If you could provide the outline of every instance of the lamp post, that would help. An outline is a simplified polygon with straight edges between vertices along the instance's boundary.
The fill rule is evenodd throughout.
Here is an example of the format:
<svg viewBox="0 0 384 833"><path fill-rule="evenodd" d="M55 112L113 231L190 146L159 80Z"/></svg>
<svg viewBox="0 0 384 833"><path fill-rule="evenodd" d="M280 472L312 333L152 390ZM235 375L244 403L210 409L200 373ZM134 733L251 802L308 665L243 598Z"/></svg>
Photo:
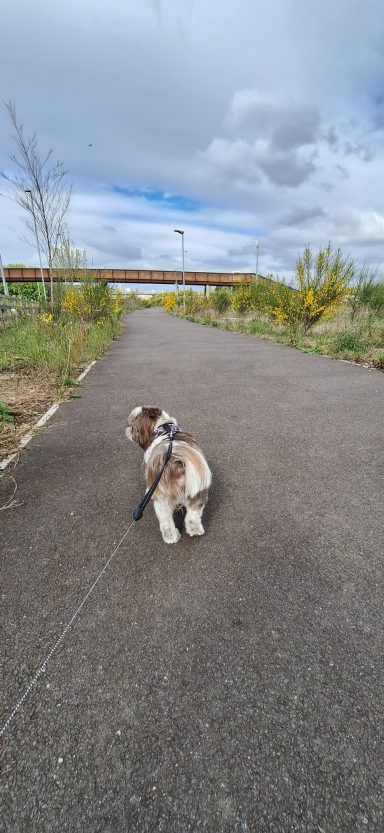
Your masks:
<svg viewBox="0 0 384 833"><path fill-rule="evenodd" d="M32 191L26 188L25 193L30 196L34 225L36 242L38 253L39 259L41 280L43 288L43 292L45 303L47 300L47 298L42 266L40 248L37 231L36 217L35 216L34 205ZM51 302L53 303L53 298L51 298Z"/></svg>
<svg viewBox="0 0 384 833"><path fill-rule="evenodd" d="M173 231L178 234L181 235L182 245L182 272L183 292L183 306L185 311L185 264L184 241L184 230L176 229Z"/></svg>
<svg viewBox="0 0 384 833"><path fill-rule="evenodd" d="M259 253L259 240L256 240L256 281L258 278L258 271Z"/></svg>

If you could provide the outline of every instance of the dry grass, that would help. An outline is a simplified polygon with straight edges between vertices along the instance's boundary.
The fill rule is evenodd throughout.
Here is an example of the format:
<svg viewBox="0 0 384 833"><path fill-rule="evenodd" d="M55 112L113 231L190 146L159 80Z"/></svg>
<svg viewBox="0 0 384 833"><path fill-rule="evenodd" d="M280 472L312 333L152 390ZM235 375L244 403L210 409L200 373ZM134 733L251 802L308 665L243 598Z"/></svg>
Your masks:
<svg viewBox="0 0 384 833"><path fill-rule="evenodd" d="M0 374L0 399L14 415L14 422L0 422L0 459L15 451L19 444L22 437L50 406L57 398L57 383L54 376L40 377L14 372Z"/></svg>

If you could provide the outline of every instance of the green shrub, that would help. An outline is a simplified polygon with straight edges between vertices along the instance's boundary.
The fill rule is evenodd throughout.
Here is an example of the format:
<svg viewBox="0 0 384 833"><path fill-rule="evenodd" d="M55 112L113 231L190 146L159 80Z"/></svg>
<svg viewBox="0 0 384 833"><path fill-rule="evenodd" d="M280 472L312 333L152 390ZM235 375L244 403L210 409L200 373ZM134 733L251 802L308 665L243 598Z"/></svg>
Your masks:
<svg viewBox="0 0 384 833"><path fill-rule="evenodd" d="M376 315L380 317L384 316L384 281L377 278L377 271L365 265L359 274L357 282L351 291L348 299L351 315L352 322L357 314L363 310Z"/></svg>
<svg viewBox="0 0 384 833"><path fill-rule="evenodd" d="M360 354L364 348L364 343L360 335L353 331L346 331L338 333L332 341L332 348L335 353L343 353L347 352L349 353Z"/></svg>
<svg viewBox="0 0 384 833"><path fill-rule="evenodd" d="M209 296L209 305L219 313L223 313L230 307L231 301L231 294L229 290L225 289L217 289L213 294Z"/></svg>
<svg viewBox="0 0 384 833"><path fill-rule="evenodd" d="M189 314L204 314L208 307L208 299L200 292L196 292L190 289L186 291L185 296L185 300L186 312Z"/></svg>
<svg viewBox="0 0 384 833"><path fill-rule="evenodd" d="M27 282L22 282L20 283L8 283L8 291L10 296L20 297L29 300L43 301L43 289L41 283ZM0 294L4 294L2 283L0 283Z"/></svg>
<svg viewBox="0 0 384 833"><path fill-rule="evenodd" d="M249 284L244 284L237 288L233 294L231 302L233 310L241 314L246 314L257 309L260 312L268 312L274 305L274 296L272 286L269 282L260 279Z"/></svg>

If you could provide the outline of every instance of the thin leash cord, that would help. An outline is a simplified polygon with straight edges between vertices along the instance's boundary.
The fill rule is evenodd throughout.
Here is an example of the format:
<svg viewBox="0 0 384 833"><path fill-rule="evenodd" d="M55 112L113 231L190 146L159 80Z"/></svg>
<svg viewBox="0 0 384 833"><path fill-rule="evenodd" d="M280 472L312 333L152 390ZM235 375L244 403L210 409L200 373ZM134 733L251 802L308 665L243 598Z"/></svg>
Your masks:
<svg viewBox="0 0 384 833"><path fill-rule="evenodd" d="M63 641L67 633L76 619L98 583L106 571L109 565L119 549L124 540L135 523L133 520L129 527L127 528L122 537L80 604L40 666L26 688L24 692L13 708L7 719L0 729L0 737L4 734L30 693L36 685L41 675L45 673L47 664L55 653L60 645Z"/></svg>

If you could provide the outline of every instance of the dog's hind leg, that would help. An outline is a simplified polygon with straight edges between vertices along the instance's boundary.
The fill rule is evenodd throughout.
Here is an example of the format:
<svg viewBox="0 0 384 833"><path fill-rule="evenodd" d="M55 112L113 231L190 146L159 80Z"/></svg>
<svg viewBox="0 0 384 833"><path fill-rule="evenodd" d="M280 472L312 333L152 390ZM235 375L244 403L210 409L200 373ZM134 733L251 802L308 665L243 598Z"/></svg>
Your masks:
<svg viewBox="0 0 384 833"><path fill-rule="evenodd" d="M201 520L204 509L208 499L208 491L206 488L193 498L187 498L185 501L186 511L185 524L186 532L190 537L203 535L205 531Z"/></svg>
<svg viewBox="0 0 384 833"><path fill-rule="evenodd" d="M159 521L160 528L164 542L168 544L172 544L177 543L180 539L180 533L177 529L174 522L173 515L174 508L167 500L154 500L154 509Z"/></svg>

